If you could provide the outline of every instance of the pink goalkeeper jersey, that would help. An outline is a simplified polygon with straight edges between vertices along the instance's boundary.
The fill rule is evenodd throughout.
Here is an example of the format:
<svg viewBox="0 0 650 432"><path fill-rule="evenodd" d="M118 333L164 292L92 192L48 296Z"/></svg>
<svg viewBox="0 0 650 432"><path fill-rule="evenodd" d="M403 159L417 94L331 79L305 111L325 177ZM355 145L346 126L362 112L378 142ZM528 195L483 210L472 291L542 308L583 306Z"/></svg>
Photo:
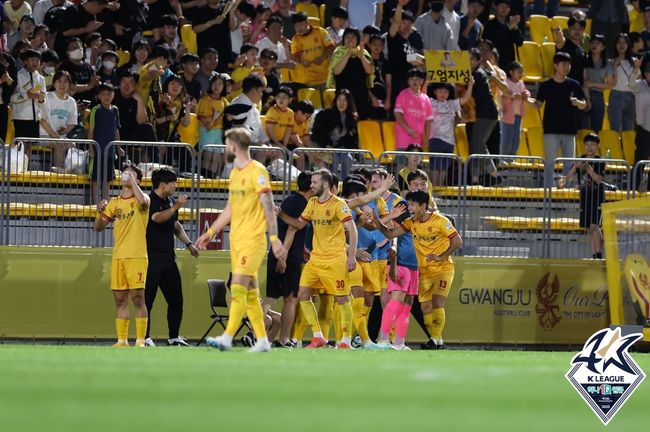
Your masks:
<svg viewBox="0 0 650 432"><path fill-rule="evenodd" d="M410 136L397 122L395 127L396 139L396 146L397 150L404 150L409 144L414 143L422 145L424 129L426 121L434 119L431 105L429 99L425 93L415 94L408 88L400 92L396 100L394 111L401 113L405 122L417 133L416 137Z"/></svg>

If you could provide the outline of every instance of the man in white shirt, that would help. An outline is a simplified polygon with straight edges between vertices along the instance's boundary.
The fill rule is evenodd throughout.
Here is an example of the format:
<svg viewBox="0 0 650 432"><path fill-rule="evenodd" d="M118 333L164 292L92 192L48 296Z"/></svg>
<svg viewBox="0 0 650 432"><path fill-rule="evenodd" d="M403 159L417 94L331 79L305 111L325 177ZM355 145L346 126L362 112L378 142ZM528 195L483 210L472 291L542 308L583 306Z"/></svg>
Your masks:
<svg viewBox="0 0 650 432"><path fill-rule="evenodd" d="M37 25L43 24L46 12L53 7L58 6L69 7L73 5L73 3L67 0L38 0L34 5L32 14Z"/></svg>
<svg viewBox="0 0 650 432"><path fill-rule="evenodd" d="M288 61L287 52L290 52L290 41L283 36L283 23L280 17L275 16L271 16L266 22L267 35L255 45L259 52L265 49L273 50L277 55L277 59L276 68L293 68L294 63Z"/></svg>
<svg viewBox="0 0 650 432"><path fill-rule="evenodd" d="M340 5L348 10L349 20L350 26L362 29L371 24L380 28L383 11L383 4L386 0L340 0Z"/></svg>
<svg viewBox="0 0 650 432"><path fill-rule="evenodd" d="M17 73L17 86L11 98L13 113L13 119L16 137L26 137L39 138L39 113L41 104L44 102L46 85L45 79L38 71L40 64L40 52L29 49L20 54L21 60L25 66ZM27 157L31 157L31 142L25 142L25 153Z"/></svg>
<svg viewBox="0 0 650 432"><path fill-rule="evenodd" d="M251 133L252 140L255 145L263 145L267 143L268 139L265 133L261 120L260 113L257 106L261 99L263 94L265 85L261 78L256 75L250 75L243 79L242 88L243 93L233 100L224 111L224 132L228 129L235 127L245 127L249 129Z"/></svg>

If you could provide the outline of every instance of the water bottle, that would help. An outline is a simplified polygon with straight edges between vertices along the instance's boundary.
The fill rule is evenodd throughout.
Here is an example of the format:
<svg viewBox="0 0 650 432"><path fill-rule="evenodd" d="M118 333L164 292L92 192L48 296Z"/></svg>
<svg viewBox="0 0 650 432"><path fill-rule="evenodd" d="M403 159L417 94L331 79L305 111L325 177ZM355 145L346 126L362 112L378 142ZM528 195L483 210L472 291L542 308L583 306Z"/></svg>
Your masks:
<svg viewBox="0 0 650 432"><path fill-rule="evenodd" d="M611 150L608 148L606 151L605 155L605 159L611 159Z"/></svg>

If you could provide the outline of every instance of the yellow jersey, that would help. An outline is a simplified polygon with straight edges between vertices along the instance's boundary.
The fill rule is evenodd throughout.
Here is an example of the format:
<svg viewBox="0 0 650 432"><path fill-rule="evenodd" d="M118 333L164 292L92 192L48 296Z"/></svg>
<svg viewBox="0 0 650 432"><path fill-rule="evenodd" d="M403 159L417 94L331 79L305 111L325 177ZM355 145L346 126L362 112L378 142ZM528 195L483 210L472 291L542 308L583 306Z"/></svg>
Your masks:
<svg viewBox="0 0 650 432"><path fill-rule="evenodd" d="M278 141L282 142L285 134L288 128L294 128L294 112L288 107L284 112L276 106L272 106L267 112L265 118L266 125L273 125L273 131Z"/></svg>
<svg viewBox="0 0 650 432"><path fill-rule="evenodd" d="M147 251L146 230L149 218L149 213L148 209L142 209L134 196L126 199L119 196L112 198L102 213L102 218L113 223L113 230L114 242L112 259L136 258L148 258Z"/></svg>
<svg viewBox="0 0 650 432"><path fill-rule="evenodd" d="M265 234L267 230L267 223L260 199L260 194L271 191L269 174L264 166L256 160L252 160L243 168L234 167L230 175L229 200L231 215L230 241L240 250L249 246L253 249L258 248L261 244L266 245Z"/></svg>
<svg viewBox="0 0 650 432"><path fill-rule="evenodd" d="M300 217L303 222L311 222L313 226L313 247L310 260L312 260L316 263L326 263L332 260L346 259L346 239L344 223L353 218L349 208L344 200L336 196L332 195L326 202L320 203L318 197L312 197L308 202L306 207Z"/></svg>
<svg viewBox="0 0 650 432"><path fill-rule="evenodd" d="M224 98L215 99L209 95L201 97L197 106L197 117L205 117L212 120L210 129L222 129L223 123L223 112L229 102ZM215 120L216 113L219 113Z"/></svg>
<svg viewBox="0 0 650 432"><path fill-rule="evenodd" d="M424 276L430 276L441 271L447 271L453 268L453 261L450 255L446 260L441 262L427 261L428 254L442 255L449 247L451 239L458 235L458 233L450 221L444 216L437 211L430 214L427 220L422 222L414 220L410 218L405 220L401 225L405 231L412 231L415 249L417 257L420 274Z"/></svg>
<svg viewBox="0 0 650 432"><path fill-rule="evenodd" d="M154 69L159 69L158 65L153 62L147 62L141 69L139 73L139 77L138 81L136 85L136 91L142 98L145 103L149 100L149 98L153 81L148 76L148 72Z"/></svg>
<svg viewBox="0 0 650 432"><path fill-rule="evenodd" d="M294 126L293 124L292 134L297 136L302 139L303 137L308 136L310 135L309 130L309 122L297 123L294 117Z"/></svg>
<svg viewBox="0 0 650 432"><path fill-rule="evenodd" d="M231 75L232 80L236 83L242 82L245 78L254 73L258 75L262 80L266 87L266 80L263 67L253 65L249 67L245 66L240 66L234 69ZM239 90L234 90L228 94L228 97L231 101L242 93L242 88L238 89Z"/></svg>
<svg viewBox="0 0 650 432"><path fill-rule="evenodd" d="M304 84L313 85L319 85L325 83L327 79L329 66L329 59L325 59L321 64L312 63L306 68L302 66L301 61L307 61L311 62L325 54L326 48L334 45L326 29L319 27L311 27L311 29L306 35L295 35L292 40L291 49L291 55L299 54L299 61L296 69L299 73L300 82Z"/></svg>

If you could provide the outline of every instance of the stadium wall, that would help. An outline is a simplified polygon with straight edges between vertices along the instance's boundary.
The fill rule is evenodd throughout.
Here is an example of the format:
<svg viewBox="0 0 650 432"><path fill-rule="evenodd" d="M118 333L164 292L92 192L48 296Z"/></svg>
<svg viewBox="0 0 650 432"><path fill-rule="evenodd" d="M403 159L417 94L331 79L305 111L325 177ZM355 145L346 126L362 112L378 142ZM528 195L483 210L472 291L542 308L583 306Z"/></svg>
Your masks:
<svg viewBox="0 0 650 432"><path fill-rule="evenodd" d="M527 259L456 257L456 276L447 304L445 340L452 343L582 344L587 336L609 324L606 274L603 262L591 260L541 260ZM36 247L0 247L0 336L4 338L53 339L67 338L110 339L114 338L114 304L109 285L111 249ZM204 251L199 258L193 258L185 251L178 251L178 261L184 285L185 309L181 333L188 338L198 339L209 325L209 301L206 282L208 278L227 278L229 267L229 253L220 251ZM154 310L152 332L154 338L166 338L166 304L160 292ZM412 319L410 342L423 341L424 335ZM265 286L265 269L260 270L262 293Z"/></svg>

